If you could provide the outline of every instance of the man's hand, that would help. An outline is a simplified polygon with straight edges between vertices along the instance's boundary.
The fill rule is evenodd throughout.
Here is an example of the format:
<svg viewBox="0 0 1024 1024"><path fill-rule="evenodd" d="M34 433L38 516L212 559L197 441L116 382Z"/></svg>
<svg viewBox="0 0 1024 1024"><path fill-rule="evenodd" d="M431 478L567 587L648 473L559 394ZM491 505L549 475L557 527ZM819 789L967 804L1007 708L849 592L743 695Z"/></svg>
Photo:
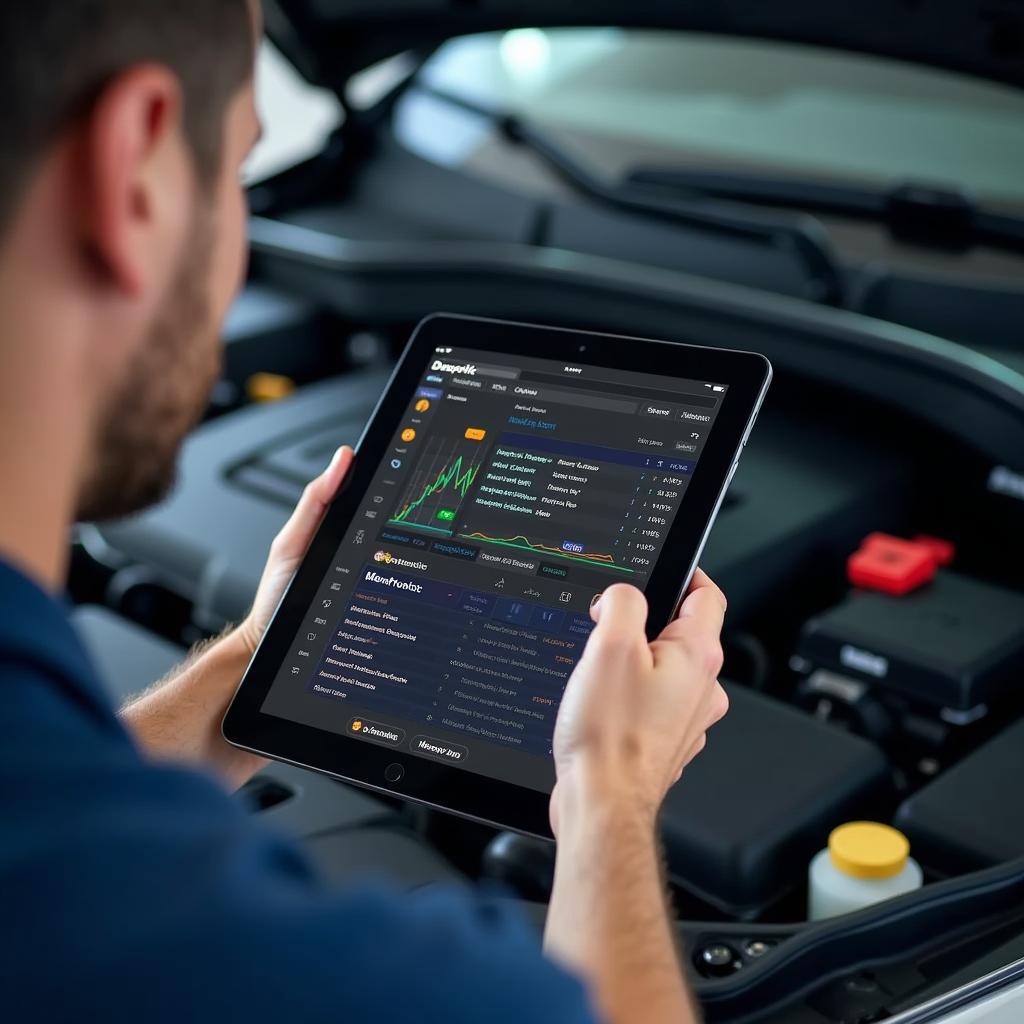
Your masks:
<svg viewBox="0 0 1024 1024"><path fill-rule="evenodd" d="M640 590L620 583L607 589L590 612L596 623L583 655L566 687L554 733L554 752L558 784L551 798L551 817L556 836L563 813L562 802L571 802L580 783L596 790L587 799L626 800L652 824L669 787L679 779L684 768L703 748L707 730L728 711L728 698L716 679L722 663L720 633L726 608L724 594L700 569L676 619L650 644L645 635L647 604Z"/></svg>
<svg viewBox="0 0 1024 1024"><path fill-rule="evenodd" d="M611 586L591 612L597 624L565 691L555 728L554 749L557 783L551 799L551 823L558 840L555 879L545 936L547 951L589 980L601 1014L614 1024L632 1022L684 1024L698 1020L683 975L667 908L656 835L657 814L667 791L704 746L707 730L727 712L728 700L717 679L722 663L720 636L726 605L723 594L700 570L677 617L653 643L645 638L646 602L640 591L625 585Z"/></svg>
<svg viewBox="0 0 1024 1024"><path fill-rule="evenodd" d="M269 555L250 613L237 629L251 657L259 643L291 579L302 560L327 510L350 467L353 459L353 451L348 445L338 449L326 470L307 485L300 500L288 521L271 544Z"/></svg>
<svg viewBox="0 0 1024 1024"><path fill-rule="evenodd" d="M218 772L233 788L241 785L266 763L263 759L228 745L221 735L221 722L244 671L262 637L287 586L304 555L328 507L353 461L352 448L340 448L325 471L307 486L293 514L273 542L253 606L243 623L212 644L201 646L183 666L122 709L121 716L146 752L157 758L200 763Z"/></svg>

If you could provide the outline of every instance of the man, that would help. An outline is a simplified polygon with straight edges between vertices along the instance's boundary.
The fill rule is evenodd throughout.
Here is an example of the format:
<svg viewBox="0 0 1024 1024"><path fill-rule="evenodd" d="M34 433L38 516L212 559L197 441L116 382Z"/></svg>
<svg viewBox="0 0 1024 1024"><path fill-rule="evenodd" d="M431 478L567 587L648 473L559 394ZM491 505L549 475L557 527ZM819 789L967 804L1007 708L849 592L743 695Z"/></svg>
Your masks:
<svg viewBox="0 0 1024 1024"><path fill-rule="evenodd" d="M58 601L66 569L67 532L74 518L119 516L160 498L170 482L179 442L199 416L218 369L218 327L243 274L245 205L238 171L258 132L251 78L259 15L242 0L37 0L0 5L0 481L0 989L7 1021L448 1021L693 1021L674 944L654 835L659 804L727 705L717 681L724 598L700 575L678 619L651 645L644 639L645 599L629 586L610 587L594 611L596 627L564 697L554 740L558 783L550 805L559 854L543 954L527 927L510 911L452 891L402 897L380 887L335 894L323 886L299 850L264 832L226 796L262 763L222 742L219 720L279 597L353 457L345 448L311 485L273 547L248 619L116 717Z"/></svg>

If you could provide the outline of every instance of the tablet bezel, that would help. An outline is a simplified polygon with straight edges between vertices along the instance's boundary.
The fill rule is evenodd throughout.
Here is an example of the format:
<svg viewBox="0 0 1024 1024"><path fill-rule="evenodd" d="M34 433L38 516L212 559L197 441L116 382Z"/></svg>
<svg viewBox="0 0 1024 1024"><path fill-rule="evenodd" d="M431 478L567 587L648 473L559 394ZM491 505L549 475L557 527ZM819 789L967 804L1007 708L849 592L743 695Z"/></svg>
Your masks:
<svg viewBox="0 0 1024 1024"><path fill-rule="evenodd" d="M425 372L436 346L449 346L498 354L562 360L605 368L663 374L667 377L718 382L729 386L646 589L649 608L648 635L653 637L673 617L689 581L773 374L767 358L755 353L446 314L433 314L418 325L358 443L356 459L285 594L242 679L222 724L227 742L263 756L306 767L379 792L416 801L486 823L549 839L548 794L265 713L260 710L316 593Z"/></svg>

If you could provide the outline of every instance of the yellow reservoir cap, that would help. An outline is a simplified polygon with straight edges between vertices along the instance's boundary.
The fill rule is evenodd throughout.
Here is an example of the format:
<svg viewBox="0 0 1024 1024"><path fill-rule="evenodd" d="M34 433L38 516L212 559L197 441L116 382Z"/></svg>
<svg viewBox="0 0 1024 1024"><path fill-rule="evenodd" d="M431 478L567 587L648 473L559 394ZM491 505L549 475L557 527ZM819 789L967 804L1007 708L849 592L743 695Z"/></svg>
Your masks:
<svg viewBox="0 0 1024 1024"><path fill-rule="evenodd" d="M834 829L829 837L828 846L831 861L837 870L851 877L865 879L886 879L897 875L905 868L910 852L909 841L900 831L886 824L864 821L847 823Z"/></svg>
<svg viewBox="0 0 1024 1024"><path fill-rule="evenodd" d="M296 389L296 383L290 378L283 375L266 372L258 372L249 377L246 383L247 394L250 400L256 402L268 402L277 401L292 395Z"/></svg>

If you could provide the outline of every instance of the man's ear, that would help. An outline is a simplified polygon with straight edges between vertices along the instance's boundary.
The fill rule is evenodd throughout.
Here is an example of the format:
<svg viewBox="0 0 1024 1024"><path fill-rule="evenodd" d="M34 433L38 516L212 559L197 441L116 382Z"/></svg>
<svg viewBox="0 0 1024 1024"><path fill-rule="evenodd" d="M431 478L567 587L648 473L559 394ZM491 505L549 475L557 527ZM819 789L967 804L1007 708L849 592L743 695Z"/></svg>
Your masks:
<svg viewBox="0 0 1024 1024"><path fill-rule="evenodd" d="M121 74L103 90L83 126L84 165L86 172L81 183L85 231L92 254L109 283L127 296L138 297L168 268L168 249L179 236L191 193L189 164L182 138L182 96L179 82L171 72L160 66L142 65Z"/></svg>

